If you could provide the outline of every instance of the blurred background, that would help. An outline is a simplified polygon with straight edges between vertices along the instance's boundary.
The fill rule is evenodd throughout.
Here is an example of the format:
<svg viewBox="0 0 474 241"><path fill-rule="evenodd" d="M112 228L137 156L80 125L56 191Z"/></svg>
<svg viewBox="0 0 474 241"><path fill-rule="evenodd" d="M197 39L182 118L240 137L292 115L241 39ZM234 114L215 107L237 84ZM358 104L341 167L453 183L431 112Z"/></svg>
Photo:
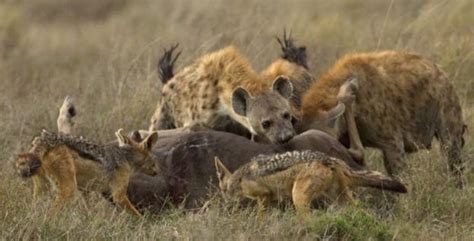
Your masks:
<svg viewBox="0 0 474 241"><path fill-rule="evenodd" d="M2 130L16 136L25 134L29 136L40 127L53 128L58 106L65 95L74 96L79 107L79 113L85 124L79 126L86 132L106 128L97 135L111 137L114 130L121 126L128 128L146 128L159 94L159 83L156 71L156 62L164 49L178 42L183 52L177 63L177 71L201 55L234 43L250 60L257 70L261 70L281 53L274 36L282 35L284 29L291 31L298 44L307 46L310 70L316 77L345 53L355 51L370 51L393 49L415 51L437 62L452 78L465 105L470 106L473 88L474 64L474 0L398 0L394 1L362 0L328 1L324 0L268 1L223 1L203 0L197 1L121 0L0 0L0 68L1 80L0 106Z"/></svg>

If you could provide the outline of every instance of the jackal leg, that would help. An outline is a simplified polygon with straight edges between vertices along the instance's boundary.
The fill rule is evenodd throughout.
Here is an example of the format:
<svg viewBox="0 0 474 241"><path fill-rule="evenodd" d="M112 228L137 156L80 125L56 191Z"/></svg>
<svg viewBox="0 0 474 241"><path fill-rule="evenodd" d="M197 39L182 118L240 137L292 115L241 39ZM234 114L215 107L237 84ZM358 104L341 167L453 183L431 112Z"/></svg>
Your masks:
<svg viewBox="0 0 474 241"><path fill-rule="evenodd" d="M339 170L335 173L337 176L339 188L339 196L337 197L337 201L338 203L343 205L348 204L354 206L355 206L355 201L352 195L352 191L350 190L350 186L349 179L345 176L346 175Z"/></svg>
<svg viewBox="0 0 474 241"><path fill-rule="evenodd" d="M57 213L63 205L73 197L76 190L77 190L76 171L74 163L74 158L71 153L68 147L61 145L50 150L43 158L44 161L42 167L45 171L49 170L49 174L54 181L57 187L58 192L52 208L53 213Z"/></svg>
<svg viewBox="0 0 474 241"><path fill-rule="evenodd" d="M300 213L309 213L311 205L311 203L314 199L324 197L329 187L331 187L333 180L331 170L327 168L323 168L319 165L312 164L309 168L303 171L299 174L295 180L293 187L292 194L293 203L296 209Z"/></svg>
<svg viewBox="0 0 474 241"><path fill-rule="evenodd" d="M56 181L58 190L58 193L56 197L52 208L52 212L50 212L54 215L57 214L64 205L64 204L72 199L77 188L77 184L74 171L73 173L67 174L65 173L56 177Z"/></svg>
<svg viewBox="0 0 474 241"><path fill-rule="evenodd" d="M257 198L258 208L258 218L261 219L265 216L266 211L268 208L270 201L270 197L267 195L262 195L264 196L260 196Z"/></svg>
<svg viewBox="0 0 474 241"><path fill-rule="evenodd" d="M47 180L44 176L40 175L34 175L33 177L32 175L33 189L33 201L35 201L39 199L39 198L43 193L46 189L48 185L48 181Z"/></svg>
<svg viewBox="0 0 474 241"><path fill-rule="evenodd" d="M338 198L338 202L341 204L348 204L354 206L355 206L356 203L353 197L352 192L348 187L345 187L341 192L340 196Z"/></svg>
<svg viewBox="0 0 474 241"><path fill-rule="evenodd" d="M130 166L126 165L115 170L113 176L110 181L109 185L112 193L112 198L114 202L126 210L140 217L142 216L134 206L133 206L128 198L127 193L130 175L131 175L131 170Z"/></svg>

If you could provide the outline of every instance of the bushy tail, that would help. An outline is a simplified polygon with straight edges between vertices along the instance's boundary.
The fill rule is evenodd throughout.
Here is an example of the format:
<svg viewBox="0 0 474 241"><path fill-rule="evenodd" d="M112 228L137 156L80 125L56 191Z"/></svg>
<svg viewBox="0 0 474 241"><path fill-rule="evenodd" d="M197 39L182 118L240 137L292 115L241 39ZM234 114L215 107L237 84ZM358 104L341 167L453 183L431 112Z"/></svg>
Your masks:
<svg viewBox="0 0 474 241"><path fill-rule="evenodd" d="M22 164L23 165L18 165L16 166L17 170L20 174L22 177L27 178L31 177L38 173L39 170L42 165L41 159L35 154L31 153L26 153L24 154L20 154L18 157L17 162L21 162Z"/></svg>
<svg viewBox="0 0 474 241"><path fill-rule="evenodd" d="M278 36L276 39L280 45L281 47L282 53L281 57L286 60L290 62L294 63L305 68L306 69L308 69L307 61L306 48L305 46L298 47L294 44L294 40L291 37L291 32L287 37L286 30L284 30L283 37L281 40Z"/></svg>
<svg viewBox="0 0 474 241"><path fill-rule="evenodd" d="M173 57L173 53L177 48L180 44L176 44L169 49L167 51L165 48L163 56L159 59L158 66L158 73L162 84L166 84L168 81L174 77L174 64L181 53L181 51L179 52Z"/></svg>
<svg viewBox="0 0 474 241"><path fill-rule="evenodd" d="M359 171L351 171L351 176L355 182L356 186L362 186L371 187L379 189L402 193L407 193L407 189L405 185L400 182L385 175L379 172L364 170Z"/></svg>

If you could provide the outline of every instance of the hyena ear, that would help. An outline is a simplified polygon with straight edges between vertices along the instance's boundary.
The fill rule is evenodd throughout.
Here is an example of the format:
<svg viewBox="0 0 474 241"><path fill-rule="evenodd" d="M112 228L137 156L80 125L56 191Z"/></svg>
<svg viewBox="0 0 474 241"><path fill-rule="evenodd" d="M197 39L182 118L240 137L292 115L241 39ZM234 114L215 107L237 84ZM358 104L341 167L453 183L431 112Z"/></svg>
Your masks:
<svg viewBox="0 0 474 241"><path fill-rule="evenodd" d="M242 116L246 116L249 101L251 97L250 96L248 92L248 91L241 87L237 87L233 92L232 97L232 107L235 113L236 113Z"/></svg>
<svg viewBox="0 0 474 241"><path fill-rule="evenodd" d="M156 131L154 131L144 139L141 143L142 148L147 151L151 150L154 144L157 142L158 138L158 132Z"/></svg>
<svg viewBox="0 0 474 241"><path fill-rule="evenodd" d="M115 132L115 134L119 143L119 147L120 146L130 145L131 143L130 139L127 137L122 128L119 129L119 130Z"/></svg>
<svg viewBox="0 0 474 241"><path fill-rule="evenodd" d="M231 175L230 171L229 171L217 156L216 155L214 160L215 162L216 172L219 182L219 183L223 183L225 178Z"/></svg>
<svg viewBox="0 0 474 241"><path fill-rule="evenodd" d="M274 92L276 92L285 98L288 99L293 95L293 86L289 80L287 76L280 75L274 80L272 88Z"/></svg>
<svg viewBox="0 0 474 241"><path fill-rule="evenodd" d="M339 102L338 105L333 108L327 112L326 118L325 123L326 121L326 125L332 128L336 126L337 121L345 111L345 104Z"/></svg>

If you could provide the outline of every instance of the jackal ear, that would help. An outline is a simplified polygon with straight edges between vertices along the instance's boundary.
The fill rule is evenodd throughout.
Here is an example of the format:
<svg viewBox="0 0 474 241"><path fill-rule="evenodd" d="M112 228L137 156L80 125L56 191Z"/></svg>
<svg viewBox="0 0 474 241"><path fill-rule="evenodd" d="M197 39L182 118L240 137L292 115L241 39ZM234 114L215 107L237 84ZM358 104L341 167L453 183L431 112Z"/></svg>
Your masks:
<svg viewBox="0 0 474 241"><path fill-rule="evenodd" d="M158 133L156 130L149 135L141 142L141 147L142 145L143 149L148 151L152 149L153 145L157 142L158 138Z"/></svg>
<svg viewBox="0 0 474 241"><path fill-rule="evenodd" d="M327 112L326 119L325 121L327 126L331 127L331 128L335 127L336 124L341 115L344 114L345 110L345 106L343 103L339 102L338 105L333 108Z"/></svg>
<svg viewBox="0 0 474 241"><path fill-rule="evenodd" d="M237 87L233 92L232 97L232 107L235 113L236 113L242 116L246 116L248 105L250 98L248 91L241 87Z"/></svg>
<svg viewBox="0 0 474 241"><path fill-rule="evenodd" d="M119 145L119 146L123 146L128 145L130 144L130 140L125 134L123 129L121 128L116 132L115 133L115 134L117 138Z"/></svg>
<svg viewBox="0 0 474 241"><path fill-rule="evenodd" d="M276 92L285 98L288 99L293 95L293 86L290 81L288 77L283 75L280 75L274 80L272 88L274 92Z"/></svg>
<svg viewBox="0 0 474 241"><path fill-rule="evenodd" d="M219 183L223 183L226 176L227 177L231 175L231 173L230 172L216 155L214 160L215 162L215 163L217 178L218 176Z"/></svg>

